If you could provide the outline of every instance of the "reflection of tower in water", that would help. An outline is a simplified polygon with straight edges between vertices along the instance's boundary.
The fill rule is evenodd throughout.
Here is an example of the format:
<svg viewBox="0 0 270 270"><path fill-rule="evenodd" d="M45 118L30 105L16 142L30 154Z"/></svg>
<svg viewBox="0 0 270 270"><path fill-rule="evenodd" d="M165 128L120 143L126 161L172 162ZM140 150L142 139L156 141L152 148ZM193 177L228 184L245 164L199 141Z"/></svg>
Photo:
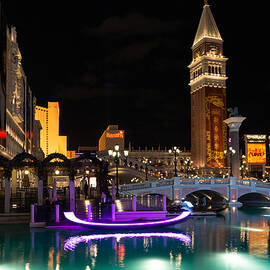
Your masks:
<svg viewBox="0 0 270 270"><path fill-rule="evenodd" d="M256 256L264 258L268 258L269 254L268 255L269 249L269 228L268 221L264 219L254 222L249 222L247 227L259 229L260 230L252 230L248 231L248 243L249 253Z"/></svg>

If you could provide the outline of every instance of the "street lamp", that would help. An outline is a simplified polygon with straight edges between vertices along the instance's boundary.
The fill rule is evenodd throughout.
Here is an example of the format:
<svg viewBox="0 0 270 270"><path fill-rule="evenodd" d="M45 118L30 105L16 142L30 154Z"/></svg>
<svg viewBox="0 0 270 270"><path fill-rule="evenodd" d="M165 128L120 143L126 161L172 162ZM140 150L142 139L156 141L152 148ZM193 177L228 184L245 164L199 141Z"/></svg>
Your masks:
<svg viewBox="0 0 270 270"><path fill-rule="evenodd" d="M185 177L189 177L188 178L190 177L190 172L193 161L188 157L187 157L184 162L185 168Z"/></svg>
<svg viewBox="0 0 270 270"><path fill-rule="evenodd" d="M224 154L229 157L230 169L230 177L234 176L232 174L232 157L236 152L237 151L230 146L228 150L224 150Z"/></svg>
<svg viewBox="0 0 270 270"><path fill-rule="evenodd" d="M148 181L148 166L152 163L150 162L152 161L147 158L143 157L143 161L142 161L145 165L145 175L146 173L145 181Z"/></svg>
<svg viewBox="0 0 270 270"><path fill-rule="evenodd" d="M174 145L173 149L170 149L169 152L170 154L174 154L174 177L177 177L177 155L179 155L180 151L181 153L180 149L175 146Z"/></svg>
<svg viewBox="0 0 270 270"><path fill-rule="evenodd" d="M118 169L120 161L121 160L125 161L126 162L128 154L128 151L126 150L123 151L124 157L124 159L122 156L120 152L120 148L118 144L117 143L114 147L114 150L108 150L108 153L110 157L111 157L115 164L116 168L116 198L119 198L119 182Z"/></svg>

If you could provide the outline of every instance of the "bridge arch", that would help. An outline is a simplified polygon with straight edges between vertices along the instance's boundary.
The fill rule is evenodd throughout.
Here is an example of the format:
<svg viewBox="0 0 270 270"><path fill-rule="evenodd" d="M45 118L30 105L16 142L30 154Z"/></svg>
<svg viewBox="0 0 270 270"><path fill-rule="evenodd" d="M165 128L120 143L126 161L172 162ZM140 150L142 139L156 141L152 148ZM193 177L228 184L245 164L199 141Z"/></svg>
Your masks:
<svg viewBox="0 0 270 270"><path fill-rule="evenodd" d="M270 206L270 197L263 193L259 192L248 192L242 195L237 200L245 205L261 205L259 204L265 205L265 203L269 204Z"/></svg>
<svg viewBox="0 0 270 270"><path fill-rule="evenodd" d="M230 199L226 195L221 193L214 190L206 189L198 189L189 193L184 196L185 199L190 201L194 203L195 204L201 201L202 201L203 198L206 198L206 202L209 203L221 203L225 201L228 202L229 200Z"/></svg>

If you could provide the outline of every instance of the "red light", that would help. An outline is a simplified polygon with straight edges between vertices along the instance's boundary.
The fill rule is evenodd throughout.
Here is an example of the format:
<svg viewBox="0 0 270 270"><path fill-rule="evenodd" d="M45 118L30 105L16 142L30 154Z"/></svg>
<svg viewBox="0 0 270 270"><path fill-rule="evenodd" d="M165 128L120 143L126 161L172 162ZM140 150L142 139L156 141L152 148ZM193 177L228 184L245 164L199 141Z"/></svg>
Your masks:
<svg viewBox="0 0 270 270"><path fill-rule="evenodd" d="M2 130L0 130L0 138L5 139L6 139L6 131Z"/></svg>

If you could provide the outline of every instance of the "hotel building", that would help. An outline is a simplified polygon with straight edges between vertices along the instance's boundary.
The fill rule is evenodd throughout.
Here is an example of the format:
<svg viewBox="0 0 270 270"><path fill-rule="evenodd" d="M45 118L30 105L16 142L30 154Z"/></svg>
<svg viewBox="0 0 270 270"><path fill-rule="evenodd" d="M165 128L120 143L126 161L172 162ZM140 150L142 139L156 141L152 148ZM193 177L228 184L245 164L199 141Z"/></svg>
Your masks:
<svg viewBox="0 0 270 270"><path fill-rule="evenodd" d="M60 153L67 156L67 136L59 136L59 114L60 116L59 103L57 102L48 102L48 107L35 106L35 120L39 120L42 128L40 132L40 145L42 149L46 156L53 153Z"/></svg>

